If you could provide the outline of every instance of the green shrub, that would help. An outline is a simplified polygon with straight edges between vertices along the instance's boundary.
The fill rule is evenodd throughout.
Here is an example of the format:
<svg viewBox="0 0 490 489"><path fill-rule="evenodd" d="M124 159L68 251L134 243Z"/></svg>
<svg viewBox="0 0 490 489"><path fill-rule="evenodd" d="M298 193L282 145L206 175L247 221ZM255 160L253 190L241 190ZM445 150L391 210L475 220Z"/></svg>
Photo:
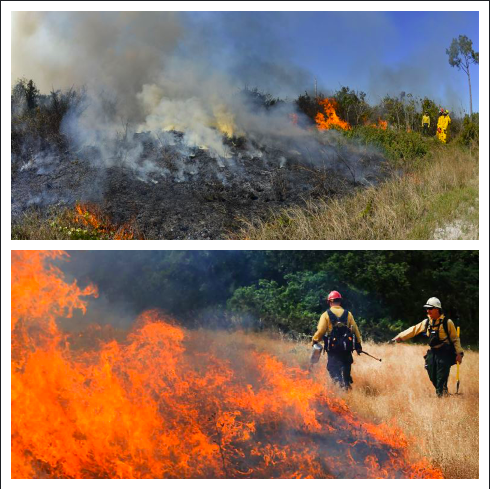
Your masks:
<svg viewBox="0 0 490 489"><path fill-rule="evenodd" d="M422 157L428 153L430 149L430 140L415 132L411 132L397 131L389 129L385 130L377 127L365 126L358 126L349 131L344 132L345 137L363 142L377 147L383 150L389 159L396 162L400 160L405 162Z"/></svg>
<svg viewBox="0 0 490 489"><path fill-rule="evenodd" d="M474 117L470 118L467 114L463 119L462 129L457 140L458 143L463 146L469 146L472 141L479 142L479 130L478 117ZM478 116L478 114L474 114L474 116Z"/></svg>

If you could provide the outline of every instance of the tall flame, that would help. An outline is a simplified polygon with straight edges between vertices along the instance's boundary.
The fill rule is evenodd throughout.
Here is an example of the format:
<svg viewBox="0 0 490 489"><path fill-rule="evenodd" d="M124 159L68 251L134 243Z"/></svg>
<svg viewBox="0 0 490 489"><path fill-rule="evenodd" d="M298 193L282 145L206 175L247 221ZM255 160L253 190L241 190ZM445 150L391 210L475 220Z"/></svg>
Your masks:
<svg viewBox="0 0 490 489"><path fill-rule="evenodd" d="M334 99L330 98L325 98L319 102L323 109L323 113L319 112L314 120L316 121L318 130L322 131L329 130L335 128L339 128L343 130L347 130L351 129L350 124L343 120L339 118L336 112L337 110L337 103Z"/></svg>
<svg viewBox="0 0 490 489"><path fill-rule="evenodd" d="M83 296L96 295L95 287L80 289L76 283L67 284L59 270L48 262L59 253L33 252L12 252L12 350L18 353L12 356L12 478L368 478L442 478L442 474L425 460L411 461L407 449L409 442L397 428L363 422L352 414L345 403L299 367L289 365L256 346L254 337L246 334L187 330L163 318L154 310L142 314L124 341L102 340L88 349L75 349L74 338L58 329L57 318L71 314L73 308L86 309Z"/></svg>

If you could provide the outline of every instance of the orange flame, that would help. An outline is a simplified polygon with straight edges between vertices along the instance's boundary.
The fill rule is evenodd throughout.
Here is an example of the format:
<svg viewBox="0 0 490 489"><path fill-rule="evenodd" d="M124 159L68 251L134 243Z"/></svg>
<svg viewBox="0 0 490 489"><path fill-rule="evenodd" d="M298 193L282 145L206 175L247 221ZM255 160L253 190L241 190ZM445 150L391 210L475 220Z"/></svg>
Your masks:
<svg viewBox="0 0 490 489"><path fill-rule="evenodd" d="M387 129L388 124L386 120L383 120L380 118L379 117L377 126L382 129L385 130Z"/></svg>
<svg viewBox="0 0 490 489"><path fill-rule="evenodd" d="M126 223L121 226L116 226L112 224L108 216L104 215L95 204L75 204L75 222L86 226L90 226L104 237L120 240L130 240L134 238L133 223Z"/></svg>
<svg viewBox="0 0 490 489"><path fill-rule="evenodd" d="M337 102L333 99L326 98L318 103L322 105L324 113L319 112L315 118L317 125L318 130L322 131L329 130L333 128L339 128L343 130L347 130L351 129L350 124L342 120L338 117L336 113L337 107Z"/></svg>
<svg viewBox="0 0 490 489"><path fill-rule="evenodd" d="M373 123L370 124L370 123L366 121L366 122L363 124L367 126L381 129L386 130L388 125L387 121L383 120L380 118L378 118L378 120L377 124Z"/></svg>
<svg viewBox="0 0 490 489"><path fill-rule="evenodd" d="M361 422L350 412L345 402L326 391L324 385L301 368L288 365L257 347L250 335L186 330L164 319L155 310L142 314L124 341L108 340L88 349L75 349L73 337L59 329L56 322L59 317L70 315L74 308L86 309L83 297L97 294L92 286L82 290L75 283L67 285L61 272L46 260L61 256L54 252L12 252L12 350L12 354L11 478L371 478L442 478L442 474L425 460L410 462L407 449L409 442L398 428Z"/></svg>
<svg viewBox="0 0 490 489"><path fill-rule="evenodd" d="M289 113L288 116L289 119L293 125L298 125L298 114L294 113Z"/></svg>

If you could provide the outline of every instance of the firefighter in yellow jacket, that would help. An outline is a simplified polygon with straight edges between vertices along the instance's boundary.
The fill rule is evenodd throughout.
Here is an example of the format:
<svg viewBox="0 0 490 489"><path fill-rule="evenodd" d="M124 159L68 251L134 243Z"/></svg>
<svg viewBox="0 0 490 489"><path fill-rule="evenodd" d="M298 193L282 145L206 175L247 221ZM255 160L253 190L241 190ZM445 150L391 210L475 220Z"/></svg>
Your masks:
<svg viewBox="0 0 490 489"><path fill-rule="evenodd" d="M352 382L351 373L351 366L353 362L352 352L356 350L359 355L362 351L362 338L352 313L341 307L342 295L337 291L333 291L327 296L327 301L329 308L326 312L322 314L318 323L317 330L313 337L313 347L318 348L317 352L321 352L319 345L320 341L325 341L325 349L328 355L327 366L327 371L334 382L339 384L343 389L349 389ZM312 362L315 362L314 358L312 354Z"/></svg>
<svg viewBox="0 0 490 489"><path fill-rule="evenodd" d="M428 135L430 126L430 118L428 110L427 112L426 110L422 118L422 131L424 135Z"/></svg>
<svg viewBox="0 0 490 489"><path fill-rule="evenodd" d="M448 127L451 121L448 110L440 109L440 115L438 119L437 128L437 136L440 141L445 144L447 140Z"/></svg>
<svg viewBox="0 0 490 489"><path fill-rule="evenodd" d="M443 111L442 107L439 112L439 115L437 123L437 130L436 134L437 138L442 142L446 142L444 140L444 134L443 129L445 125L444 109Z"/></svg>
<svg viewBox="0 0 490 489"><path fill-rule="evenodd" d="M464 353L460 343L456 328L452 320L445 317L442 311L442 306L440 300L435 297L431 297L424 306L426 310L428 318L400 333L392 340L398 343L408 340L419 334L423 334L427 336L430 348L425 357L426 361L425 368L427 369L429 377L436 390L437 395L440 397L448 394L447 383L451 367L456 363L461 363Z"/></svg>

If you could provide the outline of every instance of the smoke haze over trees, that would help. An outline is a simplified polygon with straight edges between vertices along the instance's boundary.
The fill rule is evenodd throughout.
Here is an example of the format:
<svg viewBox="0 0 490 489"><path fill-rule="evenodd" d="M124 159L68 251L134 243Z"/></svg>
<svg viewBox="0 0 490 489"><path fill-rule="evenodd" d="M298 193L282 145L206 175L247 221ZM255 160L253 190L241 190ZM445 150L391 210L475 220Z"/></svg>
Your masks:
<svg viewBox="0 0 490 489"><path fill-rule="evenodd" d="M431 296L439 297L447 314L462 328L464 343L477 343L479 322L478 299L478 252L474 251L152 251L69 252L71 259L60 265L69 278L76 278L82 286L92 282L99 287L100 296L89 309L95 309L94 315L85 320L107 321L107 311L118 320L114 324L124 327L139 313L148 308L158 308L189 326L233 328L243 326L261 330L279 330L285 333L310 335L314 333L319 316L326 308L325 297L332 290L339 290L345 299L345 307L352 311L365 336L381 341L391 338L398 331L424 319L423 303Z"/></svg>

